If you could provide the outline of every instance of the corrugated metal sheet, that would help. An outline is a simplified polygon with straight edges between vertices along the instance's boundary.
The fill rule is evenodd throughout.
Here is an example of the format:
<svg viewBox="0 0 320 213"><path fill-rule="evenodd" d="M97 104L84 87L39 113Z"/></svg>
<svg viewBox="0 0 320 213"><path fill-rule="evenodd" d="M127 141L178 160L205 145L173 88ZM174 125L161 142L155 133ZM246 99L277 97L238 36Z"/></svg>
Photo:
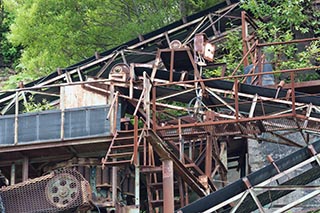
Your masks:
<svg viewBox="0 0 320 213"><path fill-rule="evenodd" d="M65 110L64 129L64 138L68 139L93 136L110 135L110 122L106 120L107 114L110 108L109 106L89 106L91 107L74 108ZM26 113L18 115L18 144L37 142L60 140L61 134L61 110L49 110L35 113ZM14 121L15 119L13 115L9 115L0 117L0 145L7 145L14 144ZM117 128L120 129L120 111L117 118Z"/></svg>
<svg viewBox="0 0 320 213"><path fill-rule="evenodd" d="M14 140L14 116L12 115L7 115L9 116L5 116L1 117L0 122L0 144L6 145L9 144L13 144Z"/></svg>

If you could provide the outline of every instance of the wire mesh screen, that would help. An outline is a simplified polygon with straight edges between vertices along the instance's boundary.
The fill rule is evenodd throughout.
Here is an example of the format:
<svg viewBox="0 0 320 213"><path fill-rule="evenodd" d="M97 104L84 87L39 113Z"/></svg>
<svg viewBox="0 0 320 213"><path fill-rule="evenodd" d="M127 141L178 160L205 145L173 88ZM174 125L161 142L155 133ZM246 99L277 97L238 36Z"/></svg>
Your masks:
<svg viewBox="0 0 320 213"><path fill-rule="evenodd" d="M0 189L0 193L6 213L32 213L59 212L69 210L72 212L76 210L80 207L89 207L89 202L91 199L91 192L89 184L82 176L81 174L74 170L62 170L60 171L55 171L47 175L38 178L32 179L22 183Z"/></svg>

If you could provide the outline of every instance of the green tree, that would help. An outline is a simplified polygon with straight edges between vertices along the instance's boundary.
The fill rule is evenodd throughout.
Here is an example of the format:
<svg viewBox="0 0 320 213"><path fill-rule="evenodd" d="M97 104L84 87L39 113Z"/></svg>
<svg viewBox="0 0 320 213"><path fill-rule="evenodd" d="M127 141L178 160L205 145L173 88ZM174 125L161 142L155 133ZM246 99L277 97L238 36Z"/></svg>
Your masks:
<svg viewBox="0 0 320 213"><path fill-rule="evenodd" d="M100 52L106 50L136 37L140 34L146 33L168 24L189 14L215 4L222 0L185 0L181 1L175 0L78 0L66 0L62 1L50 0L4 0L5 6L15 17L14 22L10 27L11 32L8 37L11 42L17 46L23 46L23 51L18 68L22 71L18 77L12 78L12 82L16 79L33 78L50 73L58 67L66 67L83 59L92 56L96 51Z"/></svg>
<svg viewBox="0 0 320 213"><path fill-rule="evenodd" d="M285 0L281 1L273 0L266 1L260 0L246 0L241 3L243 8L251 12L256 19L259 27L257 31L257 35L261 42L268 42L287 41L307 37L318 37L320 34L319 26L320 28L320 13L319 8L316 7L313 0ZM269 62L273 63L275 70L292 69L317 65L320 61L320 46L319 41L309 43L303 50L301 43L300 45L296 44L271 46L263 50L266 55ZM319 78L318 74L314 72L308 72L306 73L299 73L298 80L310 80ZM279 78L284 79L288 77L284 75Z"/></svg>
<svg viewBox="0 0 320 213"><path fill-rule="evenodd" d="M10 43L6 37L9 32L9 27L12 22L13 18L12 14L5 10L2 0L0 0L0 62L1 74L2 76L8 74L6 68L12 68L17 60L20 56L20 47L15 47Z"/></svg>

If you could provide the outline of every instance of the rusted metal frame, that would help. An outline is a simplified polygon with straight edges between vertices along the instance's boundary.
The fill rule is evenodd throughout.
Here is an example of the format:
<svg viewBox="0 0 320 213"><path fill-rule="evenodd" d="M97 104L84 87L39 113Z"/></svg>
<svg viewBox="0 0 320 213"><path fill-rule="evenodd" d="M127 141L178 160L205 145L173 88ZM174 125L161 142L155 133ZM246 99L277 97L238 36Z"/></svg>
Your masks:
<svg viewBox="0 0 320 213"><path fill-rule="evenodd" d="M178 179L179 189L180 206L181 207L185 206L185 200L184 187L184 183L181 177L176 178Z"/></svg>
<svg viewBox="0 0 320 213"><path fill-rule="evenodd" d="M306 191L315 190L320 190L320 186L318 185L279 185L277 186L255 186L252 188L256 191L266 191L264 190L273 191L279 191L283 190L283 191L300 190L308 190Z"/></svg>
<svg viewBox="0 0 320 213"><path fill-rule="evenodd" d="M212 169L212 162L213 152L212 147L213 145L212 140L213 140L211 135L209 134L208 133L206 143L206 147L205 164L205 173L208 178L210 177Z"/></svg>
<svg viewBox="0 0 320 213"><path fill-rule="evenodd" d="M114 207L117 203L118 199L118 181L117 183L118 177L118 167L114 166L112 168L112 203ZM114 162L117 159L113 159Z"/></svg>
<svg viewBox="0 0 320 213"><path fill-rule="evenodd" d="M249 113L248 117L254 117L254 113L256 106L258 98L258 96L256 93L253 98L251 107Z"/></svg>
<svg viewBox="0 0 320 213"><path fill-rule="evenodd" d="M302 137L306 144L308 144L308 140L304 133L303 134L303 130L297 119L297 117L294 117L293 119L295 122L298 128L298 130L300 133Z"/></svg>
<svg viewBox="0 0 320 213"><path fill-rule="evenodd" d="M239 118L240 113L239 110L239 102L238 89L239 91L238 86L239 88L238 82L238 78L235 78L234 84L234 88L235 98L234 97L235 101L235 112L236 120L240 119Z"/></svg>
<svg viewBox="0 0 320 213"><path fill-rule="evenodd" d="M159 101L163 100L177 96L185 94L196 90L196 88L191 88L193 89L184 90L180 92L179 92L169 95L157 98L156 101Z"/></svg>
<svg viewBox="0 0 320 213"><path fill-rule="evenodd" d="M217 35L219 34L215 26L215 22L214 24L211 14L208 14L208 17L212 27L212 29L214 33L214 35L218 36Z"/></svg>
<svg viewBox="0 0 320 213"><path fill-rule="evenodd" d="M258 208L260 212L264 213L265 212L262 205L259 200L255 193L254 192L252 188L251 184L248 179L247 177L246 177L242 179L246 186L248 191L249 191L250 194Z"/></svg>
<svg viewBox="0 0 320 213"><path fill-rule="evenodd" d="M257 76L271 74L286 73L295 72L299 72L303 71L320 69L320 66L312 66L314 67L309 67L293 69L290 69L278 71L265 72L261 73L245 74L230 76L218 77L206 79L188 80L183 82L185 85L197 82L203 82L219 80L224 80L238 78L248 77L253 76ZM176 83L178 82L172 82L170 83L158 83L157 86L164 86L177 85L181 85Z"/></svg>
<svg viewBox="0 0 320 213"><path fill-rule="evenodd" d="M273 115L278 115L292 112L292 107L291 109L283 111L278 113L274 113ZM308 105L304 105L297 107L296 110L301 110L308 107Z"/></svg>
<svg viewBox="0 0 320 213"><path fill-rule="evenodd" d="M309 152L310 152L314 159L318 164L320 167L320 161L319 156L316 151L313 145L311 144L309 145L308 146Z"/></svg>
<svg viewBox="0 0 320 213"><path fill-rule="evenodd" d="M237 66L232 73L231 76L237 77L241 77L241 75L238 76L235 76L235 74L241 65L246 59L248 56L250 52L254 51L258 43L258 41L256 41L245 54L241 60L238 64ZM255 76L255 73L251 74L242 75L242 76L246 77ZM247 61L246 63L248 63Z"/></svg>
<svg viewBox="0 0 320 213"><path fill-rule="evenodd" d="M155 59L154 63L153 64L152 70L151 77L150 76L152 83L154 80L156 75L157 69L161 60L161 52L163 52L159 49L158 49Z"/></svg>
<svg viewBox="0 0 320 213"><path fill-rule="evenodd" d="M222 175L221 174L223 181L223 182L227 182L227 177L228 167L227 163L228 165L227 149L227 143L226 141L222 141L220 144L220 149L219 158L221 162L224 166L222 169L222 171L224 167L226 170L226 171L224 174L223 172L221 173Z"/></svg>
<svg viewBox="0 0 320 213"><path fill-rule="evenodd" d="M10 108L15 102L16 105L16 98L17 98L15 94L14 97L3 109L2 108L1 115L4 115Z"/></svg>
<svg viewBox="0 0 320 213"><path fill-rule="evenodd" d="M96 75L95 77L100 78L101 76L111 64L116 58L119 54L118 50L117 52L113 53L113 55L111 57L99 71ZM79 68L78 70L80 70Z"/></svg>
<svg viewBox="0 0 320 213"><path fill-rule="evenodd" d="M249 74L254 73L256 72L254 72L258 63L258 61L254 62L253 66L248 73ZM247 75L246 77L244 77L241 83L245 83L247 79ZM251 83L255 81L255 76L254 78L253 76L250 83L253 84Z"/></svg>
<svg viewBox="0 0 320 213"><path fill-rule="evenodd" d="M279 42L262 43L260 43L256 46L261 47L269 46L280 45L286 44L299 43L308 42L320 40L320 37L316 37L318 38L312 38L298 39L289 41Z"/></svg>
<svg viewBox="0 0 320 213"><path fill-rule="evenodd" d="M143 104L144 102L143 108L146 113L146 124L147 128L150 128L151 126L151 117L150 100L150 94L152 87L152 85L146 72L143 73L144 79L143 84L144 82L144 88L146 88L143 101L144 101Z"/></svg>
<svg viewBox="0 0 320 213"><path fill-rule="evenodd" d="M169 157L170 159L174 161L174 167L176 171L192 189L200 196L204 196L206 195L205 188L193 174L186 168L184 166L161 142L163 140L158 136L151 130L149 130L148 139L149 143L151 143L160 157L161 158L165 159Z"/></svg>
<svg viewBox="0 0 320 213"><path fill-rule="evenodd" d="M245 118L239 118L239 120L238 121L232 120L225 120L213 121L207 122L205 121L201 123L187 124L181 124L182 129L183 128L194 127L202 127L210 125L223 124L228 124L238 122L246 122L260 120L274 119L279 118L283 118L292 117L292 113L288 113L288 114L279 115L275 116L271 115L267 116L257 116L252 118L248 118L244 117ZM163 126L162 129L163 130L178 128L171 125L169 126Z"/></svg>
<svg viewBox="0 0 320 213"><path fill-rule="evenodd" d="M247 53L249 53L251 58L251 62L254 63L255 63L256 59L256 48L255 50L255 54L253 55L251 50L250 50L254 45L258 44L258 40L254 42L252 46L250 48L250 43L248 43L256 37L253 35L248 35L248 29L249 23L254 29L258 28L254 21L251 18L245 11L242 11L241 14L241 20L242 26L241 24L242 32L242 39L243 53L244 61L243 61L245 67L249 65L248 57ZM242 62L240 63L241 65L242 63ZM254 68L255 70L255 65ZM249 47L249 51L248 49Z"/></svg>
<svg viewBox="0 0 320 213"><path fill-rule="evenodd" d="M291 105L292 103L293 102L279 99L277 99L267 97L259 96L259 100L266 101L270 101L276 103L286 104ZM229 90L225 90L210 88L208 88L206 89L217 93L224 93L230 95L235 95L234 92L234 91ZM238 96L242 96L241 97L254 99L255 95L246 94L244 93L238 92ZM302 103L296 103L297 106L303 106L306 104Z"/></svg>
<svg viewBox="0 0 320 213"><path fill-rule="evenodd" d="M169 82L173 82L173 76L174 62L174 53L175 55L174 49L171 49L170 56L170 63L169 78Z"/></svg>
<svg viewBox="0 0 320 213"><path fill-rule="evenodd" d="M122 60L125 64L128 64L126 59L125 56L123 49L120 51L120 52Z"/></svg>
<svg viewBox="0 0 320 213"><path fill-rule="evenodd" d="M216 165L215 166L215 167L213 171L211 173L211 177L215 176L218 171L219 171L220 165L218 164Z"/></svg>
<svg viewBox="0 0 320 213"><path fill-rule="evenodd" d="M17 145L18 143L18 125L19 109L19 97L20 93L18 90L15 94L16 98L15 96L15 114L14 129L14 144Z"/></svg>
<svg viewBox="0 0 320 213"><path fill-rule="evenodd" d="M282 135L275 132L268 132L271 134L274 136L275 136L281 139L284 142L280 142L283 144L292 146L296 147L300 147L300 148L304 147L304 146L297 143ZM264 140L262 137L260 140Z"/></svg>
<svg viewBox="0 0 320 213"><path fill-rule="evenodd" d="M134 49L139 47L151 41L157 40L158 39L166 35L164 34L167 33L169 35L174 32L178 31L189 26L197 23L201 21L202 21L203 17L201 17L197 19L184 24L179 26L180 27L177 27L164 33L162 33L149 39L147 39L137 44L131 46L126 49Z"/></svg>
<svg viewBox="0 0 320 213"><path fill-rule="evenodd" d="M245 67L249 65L248 59L247 57L250 51L248 51L247 46L246 40L248 32L248 24L245 19L246 14L245 11L242 11L241 14L242 30L242 42L243 56L243 60L238 64L242 64L243 61ZM233 73L230 75L234 75L234 71ZM235 70L236 70L239 68L237 67Z"/></svg>
<svg viewBox="0 0 320 213"><path fill-rule="evenodd" d="M303 127L304 129L307 128L309 119L312 111L314 107L313 106L311 102L308 106L306 113L306 118L304 122Z"/></svg>
<svg viewBox="0 0 320 213"><path fill-rule="evenodd" d="M26 90L23 92L28 92L34 94L46 95L47 96L60 97L60 95L58 94L51 93L39 91Z"/></svg>
<svg viewBox="0 0 320 213"><path fill-rule="evenodd" d="M162 162L163 168L162 166L163 172L163 209L164 213L170 213L174 212L174 174L173 163L172 159L168 158L169 159L163 159Z"/></svg>
<svg viewBox="0 0 320 213"><path fill-rule="evenodd" d="M109 155L110 154L115 141L118 136L118 133L114 134L114 135L112 139L108 150L104 158L101 159L102 167L103 170L104 168L106 163L107 163Z"/></svg>
<svg viewBox="0 0 320 213"><path fill-rule="evenodd" d="M110 110L109 110L106 118L109 119L111 115L112 111L112 110L115 106L115 105L117 102L119 91L117 91L114 95L114 96L110 105Z"/></svg>
<svg viewBox="0 0 320 213"><path fill-rule="evenodd" d="M293 202L291 202L285 206L284 206L279 209L273 212L275 213L279 213L286 212L290 209L298 205L303 202L312 198L320 194L320 190L315 190L317 191L314 191L304 196Z"/></svg>
<svg viewBox="0 0 320 213"><path fill-rule="evenodd" d="M132 157L131 162L133 162L135 166L139 166L139 160L138 156L139 158L139 153L138 149L142 139L145 134L146 129L145 125L141 132L139 136L138 135L138 129L135 129L139 127L137 126L135 126L134 133L134 152ZM135 115L135 123L136 121L137 115L136 117ZM137 121L138 123L138 120Z"/></svg>
<svg viewBox="0 0 320 213"><path fill-rule="evenodd" d="M196 162L190 159L192 158L189 158L185 153L181 153L183 154L183 160L180 160L184 165L185 164L185 166L188 167L187 165L190 165L194 170L194 174L196 174L196 171L199 175L203 175L204 174L202 170L194 163ZM171 141L166 142L171 145L172 148L179 152L179 150L175 144ZM184 163L188 163L189 164L186 164Z"/></svg>
<svg viewBox="0 0 320 213"><path fill-rule="evenodd" d="M239 107L237 111L237 108L236 110L237 106L234 108L220 97L220 96L216 94L212 91L207 88L206 89L207 93L208 92L217 99L225 106L231 110L233 112L234 112L236 117L243 117L239 112ZM236 94L236 92L233 93ZM236 101L236 98L235 99Z"/></svg>
<svg viewBox="0 0 320 213"><path fill-rule="evenodd" d="M147 174L146 177L146 183L148 202L148 209L150 213L153 213L154 211L154 209L151 202L153 199L153 198L150 186L151 184L151 174Z"/></svg>
<svg viewBox="0 0 320 213"><path fill-rule="evenodd" d="M291 83L291 92L292 90L291 94L292 108L293 117L294 116L296 115L295 98L295 84L294 80L295 82L294 75L296 73L292 72L290 73Z"/></svg>
<svg viewBox="0 0 320 213"><path fill-rule="evenodd" d="M134 74L135 76L134 71L134 66L135 68L134 64L131 63L130 66L130 72L129 87L129 98L132 99L133 99L134 87L133 81L134 79Z"/></svg>
<svg viewBox="0 0 320 213"><path fill-rule="evenodd" d="M276 180L284 176L286 176L290 173L302 167L315 161L314 157L310 157L310 158L288 169L274 176L269 179L262 182L252 187L259 187L264 186L275 180ZM246 192L242 192L235 196L225 201L224 201L217 205L205 211L204 213L210 213L219 209L239 199L241 199L242 195ZM319 157L319 153L317 156Z"/></svg>
<svg viewBox="0 0 320 213"><path fill-rule="evenodd" d="M157 131L156 130L158 127L157 123L157 116L156 101L156 87L154 86L152 86L152 124L153 130Z"/></svg>
<svg viewBox="0 0 320 213"><path fill-rule="evenodd" d="M197 65L196 65L192 55L189 48L188 50L187 48L187 53L189 57L190 61L192 64L194 71L195 80L200 79L202 80L201 76L198 69ZM201 88L204 93L205 90L205 85L203 81L199 81Z"/></svg>
<svg viewBox="0 0 320 213"><path fill-rule="evenodd" d="M193 40L194 35L197 31L203 24L208 18L209 15L205 15L207 16L202 17L202 19L197 25L194 30L190 33L183 43L182 46L184 46ZM191 41L188 40L192 39L191 40Z"/></svg>
<svg viewBox="0 0 320 213"><path fill-rule="evenodd" d="M234 9L241 3L234 3L236 4L231 5L226 12L218 17L215 21L210 23L209 26L208 26L201 31L202 34L204 32L212 26L219 21ZM210 17L210 14L209 15Z"/></svg>
<svg viewBox="0 0 320 213"><path fill-rule="evenodd" d="M138 117L136 116L134 116L134 150L133 155L131 161L131 163L133 158L134 165L137 166L138 166L138 161L137 157L139 156L137 156L138 150L138 143L139 145L138 138Z"/></svg>
<svg viewBox="0 0 320 213"><path fill-rule="evenodd" d="M274 161L274 160L271 155L267 155L267 160L271 163L278 173L282 173L281 172L279 168Z"/></svg>
<svg viewBox="0 0 320 213"><path fill-rule="evenodd" d="M83 81L82 74L79 68L77 70L78 77L79 75L79 80L82 82Z"/></svg>
<svg viewBox="0 0 320 213"><path fill-rule="evenodd" d="M60 139L63 140L65 135L64 126L65 128L65 102L63 102L65 101L61 102L60 107L61 112L60 117L61 117L60 128ZM60 87L60 99L64 100L65 96L65 87Z"/></svg>
<svg viewBox="0 0 320 213"><path fill-rule="evenodd" d="M181 123L181 119L178 119L178 126L179 142L179 158L182 163L185 163L184 158L185 160L184 155L185 157L184 150L184 140L182 136Z"/></svg>
<svg viewBox="0 0 320 213"><path fill-rule="evenodd" d="M222 162L219 155L215 152L212 152L212 157L219 166L222 171L222 172L226 174L227 173L227 169L223 163ZM213 171L210 171L210 175L211 173Z"/></svg>
<svg viewBox="0 0 320 213"><path fill-rule="evenodd" d="M240 206L243 202L249 193L248 189L247 191L244 192L246 193L243 193L240 199L235 206L231 209L230 213L235 213Z"/></svg>
<svg viewBox="0 0 320 213"><path fill-rule="evenodd" d="M135 177L134 175L135 182L134 180L135 185L134 190L135 188L135 208L140 207L140 165L139 158L139 154L138 152L135 158L136 159L135 166ZM139 208L138 211L139 213Z"/></svg>
<svg viewBox="0 0 320 213"><path fill-rule="evenodd" d="M144 97L147 90L147 88L143 88L143 90L142 91L139 99L135 110L133 114L135 116L136 116L141 103Z"/></svg>

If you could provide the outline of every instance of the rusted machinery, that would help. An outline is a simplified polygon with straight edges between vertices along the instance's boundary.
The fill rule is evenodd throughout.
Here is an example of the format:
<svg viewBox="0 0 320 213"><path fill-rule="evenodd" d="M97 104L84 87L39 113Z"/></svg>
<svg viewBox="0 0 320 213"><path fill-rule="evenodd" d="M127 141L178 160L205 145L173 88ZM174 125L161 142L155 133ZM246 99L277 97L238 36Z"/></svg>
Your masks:
<svg viewBox="0 0 320 213"><path fill-rule="evenodd" d="M0 193L2 200L2 204L0 207L2 213L21 213L26 212L30 213L41 212L54 212L77 211L84 212L92 207L91 204L92 197L90 186L87 180L85 180L81 174L74 170L56 170L46 175L17 184L1 188Z"/></svg>

